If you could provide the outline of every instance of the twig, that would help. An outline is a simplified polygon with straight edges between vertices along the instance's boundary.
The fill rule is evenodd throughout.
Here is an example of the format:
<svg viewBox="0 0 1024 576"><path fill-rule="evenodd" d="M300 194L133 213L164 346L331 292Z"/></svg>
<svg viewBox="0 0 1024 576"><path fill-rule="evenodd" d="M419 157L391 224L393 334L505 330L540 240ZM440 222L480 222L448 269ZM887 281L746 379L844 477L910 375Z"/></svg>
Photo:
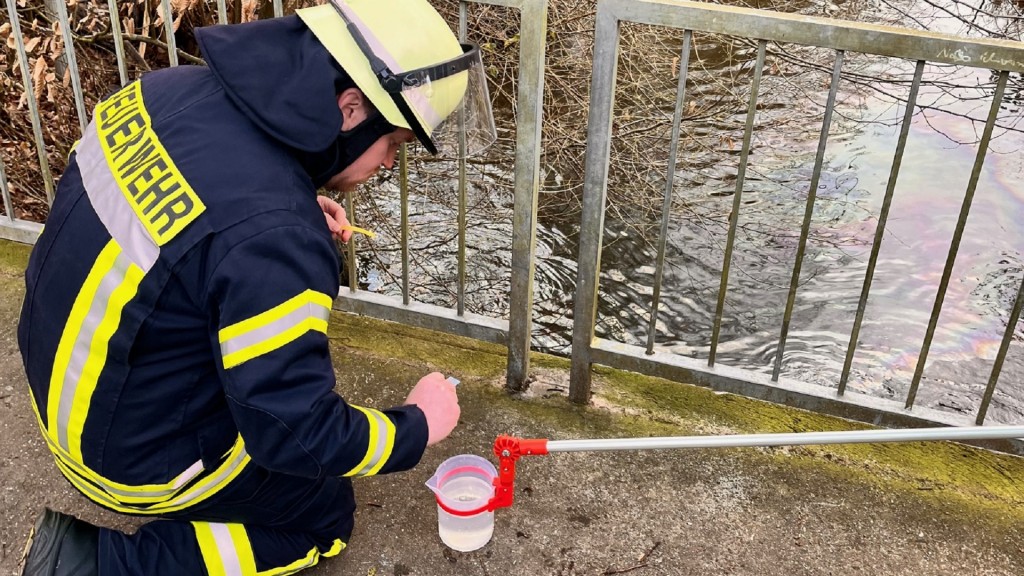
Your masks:
<svg viewBox="0 0 1024 576"><path fill-rule="evenodd" d="M126 42L122 42L123 46L126 49L126 53L131 57L134 62L144 70L148 71L152 69L147 62L135 46Z"/></svg>
<svg viewBox="0 0 1024 576"><path fill-rule="evenodd" d="M628 568L616 570L608 569L603 572L603 575L608 576L610 575L627 573L641 568L647 567L649 565L647 563L643 563Z"/></svg>
<svg viewBox="0 0 1024 576"><path fill-rule="evenodd" d="M164 42L157 39L142 35L123 33L122 35L125 40L143 42L155 45L164 49L165 51L168 50L168 45ZM177 56L186 61L194 64L205 65L205 61L201 58L192 55L180 49L176 49Z"/></svg>
<svg viewBox="0 0 1024 576"><path fill-rule="evenodd" d="M168 47L167 43L157 39L148 36L123 32L122 35L126 47L130 47L129 42L141 42L157 46L167 51ZM98 41L103 41L112 40L114 35L110 32L96 34L75 36L75 40L82 43L95 43ZM194 64L205 65L205 61L180 49L176 49L176 52L181 59Z"/></svg>
<svg viewBox="0 0 1024 576"><path fill-rule="evenodd" d="M656 549L660 546L661 542L657 541L640 559L640 562L645 562Z"/></svg>

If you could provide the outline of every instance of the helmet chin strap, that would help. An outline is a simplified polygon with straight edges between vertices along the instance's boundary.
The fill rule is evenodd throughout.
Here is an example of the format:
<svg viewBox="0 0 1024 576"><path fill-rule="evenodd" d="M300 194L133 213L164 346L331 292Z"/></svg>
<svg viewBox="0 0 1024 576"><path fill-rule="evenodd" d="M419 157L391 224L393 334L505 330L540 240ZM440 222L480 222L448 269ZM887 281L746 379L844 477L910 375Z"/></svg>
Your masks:
<svg viewBox="0 0 1024 576"><path fill-rule="evenodd" d="M298 152L298 158L313 181L314 187L319 188L354 162L380 138L396 130L379 112L375 111L372 115L361 122L353 130L341 131L331 146L322 151L312 153Z"/></svg>

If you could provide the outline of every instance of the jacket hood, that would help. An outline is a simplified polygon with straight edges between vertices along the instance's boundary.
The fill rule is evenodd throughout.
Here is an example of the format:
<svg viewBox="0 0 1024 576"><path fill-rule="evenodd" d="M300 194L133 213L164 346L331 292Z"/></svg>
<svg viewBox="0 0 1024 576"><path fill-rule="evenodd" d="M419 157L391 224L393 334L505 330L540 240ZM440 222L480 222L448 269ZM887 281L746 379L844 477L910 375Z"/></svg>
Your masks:
<svg viewBox="0 0 1024 576"><path fill-rule="evenodd" d="M275 139L300 152L321 153L333 147L342 127L342 117L337 105L336 94L356 84L339 66L297 15L233 25L220 25L196 29L196 38L209 67L232 101L249 119Z"/></svg>

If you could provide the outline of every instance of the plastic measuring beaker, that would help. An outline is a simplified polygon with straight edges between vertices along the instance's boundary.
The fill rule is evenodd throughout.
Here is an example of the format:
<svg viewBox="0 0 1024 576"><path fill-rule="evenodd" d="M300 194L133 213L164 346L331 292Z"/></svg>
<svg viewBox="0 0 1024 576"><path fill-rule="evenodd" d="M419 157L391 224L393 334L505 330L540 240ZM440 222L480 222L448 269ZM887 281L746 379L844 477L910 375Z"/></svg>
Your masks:
<svg viewBox="0 0 1024 576"><path fill-rule="evenodd" d="M475 455L457 455L444 461L425 485L435 493L438 506L438 533L444 544L457 551L468 552L482 548L492 538L494 522L493 508L488 509L495 492L494 481L497 476L497 471L493 464L486 459Z"/></svg>

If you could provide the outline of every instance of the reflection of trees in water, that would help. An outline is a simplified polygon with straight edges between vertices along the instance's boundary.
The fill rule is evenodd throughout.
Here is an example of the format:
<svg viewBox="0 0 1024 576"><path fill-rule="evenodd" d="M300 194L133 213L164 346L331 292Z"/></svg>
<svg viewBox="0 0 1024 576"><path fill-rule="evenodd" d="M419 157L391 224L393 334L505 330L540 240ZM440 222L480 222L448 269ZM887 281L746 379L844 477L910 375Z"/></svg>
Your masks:
<svg viewBox="0 0 1024 576"><path fill-rule="evenodd" d="M411 158L409 172L408 228L410 292L412 300L454 308L458 294L459 205L457 183L452 181L452 174L458 174L458 164L449 160L422 156ZM499 317L507 314L511 257L512 173L487 162L473 161L467 167L466 222L466 311ZM400 194L396 174L382 172L356 196L356 216L360 222L370 222L378 237L372 241L360 243L359 282L362 288L399 295L402 289L402 242Z"/></svg>
<svg viewBox="0 0 1024 576"><path fill-rule="evenodd" d="M625 270L624 282L609 277L606 314L621 333L631 322L646 325L642 310L628 312L636 318L621 318L621 309L649 300L649 285L663 198L683 32L625 23L621 29L603 264L607 270ZM695 294L695 308L713 303L736 177L756 48L751 40L699 33L694 35L672 205L672 231L682 244L670 247L669 265ZM834 60L834 51L771 43L768 49L738 231L738 244L767 248L766 253L735 269L742 290L785 286L798 234ZM536 298L541 330L566 333L575 278L576 238L581 200L593 46L593 0L566 0L550 2L546 65ZM483 45L499 116L500 143L482 165L471 165L468 310L503 316L499 293L508 263L510 216L518 46L518 14L507 8L470 6L469 37ZM450 165L417 158L414 162L412 260L423 282L413 296L436 304L454 299L455 204ZM1016 3L995 3L970 13L963 2L888 2L878 5L855 0L841 4L761 2L751 6L974 35L1019 38L1021 8ZM830 142L840 142L866 126L893 126L892 111L906 101L914 64L847 53ZM818 195L807 259L847 262L862 254L872 212L852 167L826 162ZM952 67L928 66L929 89L922 91L918 114L940 132L946 128L932 119L941 115L971 119L978 134L994 81ZM1014 73L999 124L1001 132L1017 132L1022 79ZM371 250L383 261L379 274L400 286L398 245L377 241ZM369 207L397 222L397 205ZM962 133L947 135L958 143L972 141ZM822 272L813 264L805 267L807 278ZM748 330L756 323L736 321L737 330ZM452 15L457 3L443 2ZM430 248L429 257L415 247Z"/></svg>

